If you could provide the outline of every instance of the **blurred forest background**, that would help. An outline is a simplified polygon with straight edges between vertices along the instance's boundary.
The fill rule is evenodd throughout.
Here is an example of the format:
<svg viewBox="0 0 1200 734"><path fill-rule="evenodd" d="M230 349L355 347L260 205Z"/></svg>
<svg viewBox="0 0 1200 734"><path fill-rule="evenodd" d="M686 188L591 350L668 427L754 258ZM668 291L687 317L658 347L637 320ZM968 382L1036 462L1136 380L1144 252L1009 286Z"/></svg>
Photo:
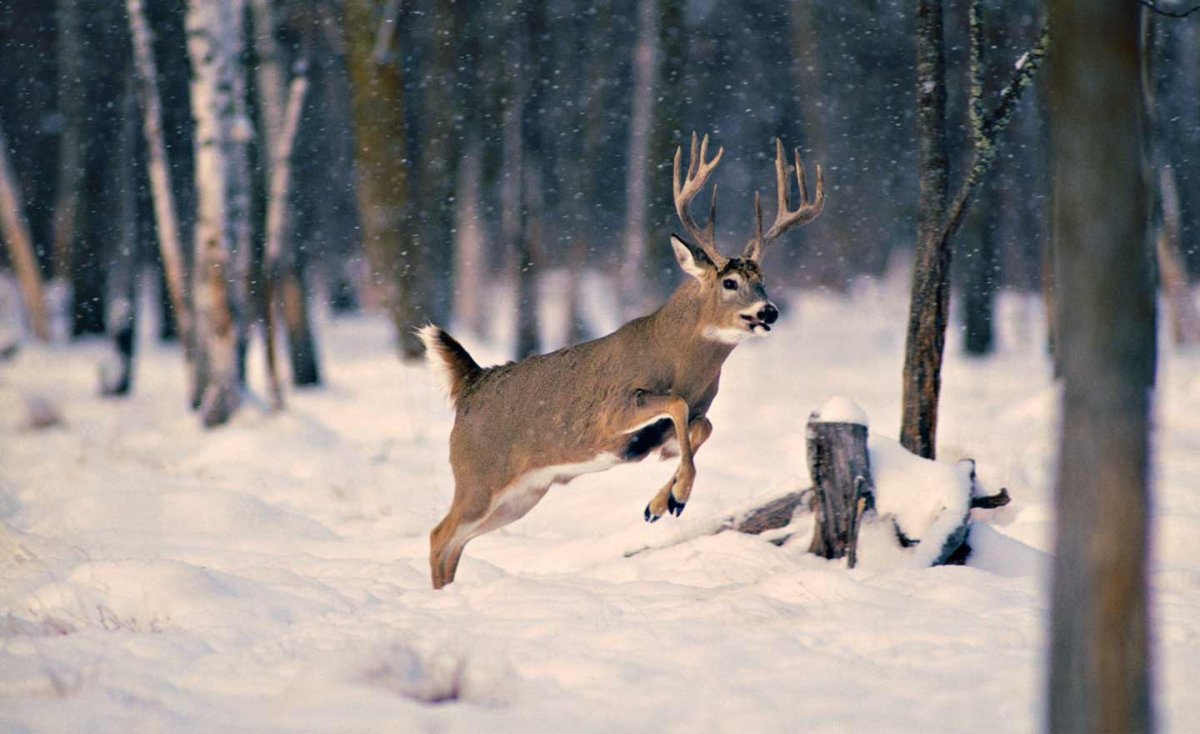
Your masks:
<svg viewBox="0 0 1200 734"><path fill-rule="evenodd" d="M5 302L39 338L65 339L101 335L114 339L124 363L105 379L105 390L117 395L131 388L137 281L143 277L160 292L162 340L195 330L184 351L195 368L191 401L213 425L232 413L249 343L280 326L290 378L296 386L321 382L320 340L311 327L313 312L387 309L395 322L397 347L406 358L421 354L411 328L429 320L487 335L498 287L516 295L516 357L556 346L538 343L537 282L542 273L558 271L574 294L585 271L609 276L627 317L648 311L678 282L666 235L678 229L669 186L674 151L696 130L725 147L717 241L738 250L751 233L753 191L770 192L775 135L826 170L826 213L776 252L768 267L772 286L845 288L860 275L878 276L912 261L918 221L917 3L877 0L718 3L713 0L271 0L167 2L80 0L0 0L0 145L6 189L3 267L38 281L43 294ZM1035 76L997 145L997 158L955 240L952 275L970 352L992 350L992 306L997 288L1039 290L1048 285L1049 186L1042 78ZM1163 16L1146 27L1146 101L1151 123L1148 150L1157 189L1154 219L1162 284L1184 289L1200 267L1200 168L1200 26ZM989 0L978 4L983 24L978 96L990 108L1038 39L1044 13L1040 2ZM952 192L972 161L970 2L950 2L945 7L946 122ZM1188 302L1177 314L1177 338L1200 339ZM593 326L573 308L571 340L597 335ZM267 341L274 397L283 402L273 339ZM34 262L22 263L22 238Z"/></svg>

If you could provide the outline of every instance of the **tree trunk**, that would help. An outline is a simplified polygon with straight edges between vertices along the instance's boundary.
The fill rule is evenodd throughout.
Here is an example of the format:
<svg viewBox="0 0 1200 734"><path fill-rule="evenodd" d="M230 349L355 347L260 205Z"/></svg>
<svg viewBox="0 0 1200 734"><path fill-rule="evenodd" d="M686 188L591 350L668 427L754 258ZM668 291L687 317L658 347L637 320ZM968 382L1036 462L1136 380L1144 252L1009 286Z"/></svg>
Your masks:
<svg viewBox="0 0 1200 734"><path fill-rule="evenodd" d="M530 142L536 139L537 131L529 129L537 122L533 107L531 44L539 25L539 17L544 9L540 0L522 16L515 17L509 30L509 39L504 52L505 66L508 71L506 90L508 99L504 110L503 131L502 232L508 252L508 269L516 290L516 333L515 356L518 360L539 353L540 347L538 312L537 267L533 238L535 229L532 196L538 183L535 179L537 160L530 160Z"/></svg>
<svg viewBox="0 0 1200 734"><path fill-rule="evenodd" d="M595 243L598 231L596 212L600 195L596 173L601 167L603 144L606 133L606 111L612 100L618 44L613 39L613 8L611 0L601 0L592 4L593 15L579 30L586 53L581 74L583 80L575 104L582 116L577 122L582 127L580 165L574 167L574 187L577 195L571 201L574 240L568 257L568 267L571 271L568 343L579 343L589 337L582 311L581 278L587 266L591 247Z"/></svg>
<svg viewBox="0 0 1200 734"><path fill-rule="evenodd" d="M147 164L153 199L156 230L171 314L184 347L185 357L190 363L193 345L191 315L188 303L183 247L180 236L173 184L163 131L162 105L160 100L157 66L153 51L153 37L145 15L143 0L125 0L132 35L138 96L142 112L143 133L146 141Z"/></svg>
<svg viewBox="0 0 1200 734"><path fill-rule="evenodd" d="M936 450L937 407L940 390L940 373L948 311L950 250L941 241L948 190L948 159L945 126L946 89L943 32L943 10L941 0L918 0L917 21L917 95L919 195L918 228L903 377L903 412L900 441L910 451L925 458L934 458Z"/></svg>
<svg viewBox="0 0 1200 734"><path fill-rule="evenodd" d="M196 371L194 404L199 407L203 424L208 427L225 423L240 405L239 380L238 327L234 320L231 280L236 274L233 259L241 233L235 217L238 213L237 154L237 127L247 122L237 117L240 106L235 96L242 88L236 78L241 75L242 29L242 2L235 0L225 3L210 3L205 0L190 0L187 18L188 48L193 67L191 100L196 126L195 153L198 208L193 296L195 312Z"/></svg>
<svg viewBox="0 0 1200 734"><path fill-rule="evenodd" d="M654 83L656 97L662 97L665 90L670 99L652 105L652 126L645 171L647 191L645 235L646 246L644 271L649 274L647 297L657 300L669 294L680 277L672 249L668 244L668 234L678 228L670 181L674 151L684 137L683 122L686 113L685 74L687 70L685 63L687 28L684 22L684 0L657 0L657 65Z"/></svg>
<svg viewBox="0 0 1200 734"><path fill-rule="evenodd" d="M455 208L461 133L460 122L463 112L457 85L460 50L465 42L463 36L466 24L464 3L451 0L436 0L433 4L433 29L428 70L424 77L423 95L420 107L421 114L420 177L419 195L422 203L420 209L421 247L426 254L430 293L429 306L433 315L440 319L448 317L452 299Z"/></svg>
<svg viewBox="0 0 1200 734"><path fill-rule="evenodd" d="M1056 732L1153 731L1146 574L1148 542L1149 468L1148 432L1155 372L1155 307L1146 224L1142 136L1139 73L1138 6L1134 3L1096 3L1089 0L1054 0L1049 7L1053 50L1049 82L1053 173L1055 270L1057 278L1058 339L1064 383L1056 497L1056 521L1047 730Z"/></svg>
<svg viewBox="0 0 1200 734"><path fill-rule="evenodd" d="M997 265L997 246L998 206L986 206L979 214L974 251L968 253L964 263L965 279L962 287L964 330L964 348L967 354L974 356L985 356L994 352L994 306L998 280ZM988 192L995 197L996 187L989 187Z"/></svg>
<svg viewBox="0 0 1200 734"><path fill-rule="evenodd" d="M1156 79L1155 70L1161 63L1167 68L1174 68L1174 37L1168 29L1160 29L1155 13L1145 15L1143 31L1142 82L1146 115L1148 155L1156 187L1152 188L1154 208L1152 217L1156 231L1156 251L1159 274L1174 342L1178 345L1192 345L1200 342L1200 324L1192 294L1180 242L1181 230L1180 205L1175 167L1171 154L1183 147L1167 133L1172 117L1183 117L1172 109L1166 80Z"/></svg>
<svg viewBox="0 0 1200 734"><path fill-rule="evenodd" d="M290 84L284 116L271 139L275 145L270 150L270 171L264 259L265 283L265 296L262 300L268 377L274 407L279 410L284 404L281 382L279 378L275 347L274 308L276 291L283 295L284 309L291 343L294 367L296 350L303 352L300 368L309 372L299 376L307 380L319 380L316 370L314 344L306 329L295 329L304 333L298 334L293 331L296 324L307 324L307 318L296 313L305 311L304 295L295 278L285 280L283 276L285 243L288 209L286 205L290 192L292 151L308 85L307 77L302 72L296 75ZM310 382L301 382L296 378L297 384L313 384ZM286 287L279 289L286 282Z"/></svg>
<svg viewBox="0 0 1200 734"><path fill-rule="evenodd" d="M945 75L942 3L938 0L919 0L917 17L919 174L920 180L918 233L903 375L903 411L900 441L908 450L924 458L935 458L938 402L949 302L952 241L972 206L996 156L999 137L1011 120L1017 104L1044 56L1048 37L1044 26L1033 48L1016 61L1013 76L999 94L995 108L985 115L982 56L984 43L980 0L971 0L969 18L970 76L969 113L973 148L963 182L951 205L947 206L948 160L946 150Z"/></svg>
<svg viewBox="0 0 1200 734"><path fill-rule="evenodd" d="M67 280L72 270L71 261L78 222L83 150L82 130L83 124L82 56L79 0L57 0L56 50L58 69L58 106L64 126L60 141L58 185L55 201L52 250L53 256L53 276L57 279Z"/></svg>
<svg viewBox="0 0 1200 734"><path fill-rule="evenodd" d="M271 0L252 0L255 51L257 56L256 79L263 125L261 145L263 168L269 189L266 227L264 296L260 301L264 319L264 332L270 364L268 379L281 407L282 391L275 388L278 384L272 314L277 299L271 294L282 295L293 383L298 386L320 384L320 373L308 309L308 298L301 265L302 259L295 251L290 207L292 192L291 153L308 82L305 75L302 90L298 93L295 78L286 92L283 54L275 37L276 24ZM299 94L296 100L295 123L291 119L294 94Z"/></svg>
<svg viewBox="0 0 1200 734"><path fill-rule="evenodd" d="M119 137L121 125L119 100L124 92L132 54L119 3L96 3L88 6L87 22L84 26L82 71L85 114L83 118L83 165L79 225L71 260L70 290L71 336L104 335L108 329L106 312L108 264L119 246L115 212L118 204L112 181L116 166L114 141Z"/></svg>
<svg viewBox="0 0 1200 734"><path fill-rule="evenodd" d="M1189 346L1200 344L1200 322L1192 292L1180 243L1180 205L1174 168L1169 165L1161 165L1159 172L1159 196L1162 214L1162 223L1156 238L1156 250L1160 276L1165 297L1173 338L1176 345Z"/></svg>
<svg viewBox="0 0 1200 734"><path fill-rule="evenodd" d="M483 335L485 326L484 320L485 240L485 236L481 222L480 190L482 186L481 145L477 140L473 140L465 148L460 161L456 201L458 205L456 231L454 239L455 250L454 271L455 276L453 318L455 325L475 335Z"/></svg>
<svg viewBox="0 0 1200 734"><path fill-rule="evenodd" d="M808 465L816 494L814 502L816 520L810 552L830 559L848 556L848 564L851 569L856 565L856 550L857 530L863 513L873 505L873 491L867 442L868 430L866 425L854 423L823 422L815 412L808 421L806 433Z"/></svg>
<svg viewBox="0 0 1200 734"><path fill-rule="evenodd" d="M626 196L626 217L623 246L624 254L620 269L623 308L629 317L642 314L648 301L643 270L646 251L647 173L653 110L656 64L657 12L655 0L638 0L637 21L637 39L633 48L633 91L625 188Z"/></svg>
<svg viewBox="0 0 1200 734"><path fill-rule="evenodd" d="M136 126L137 110L132 85L128 85L120 107L122 121L114 159L114 181L118 235L108 285L108 310L109 334L113 341L115 363L103 364L101 374L101 393L110 396L123 396L128 394L132 387L136 342L138 269L140 265L140 234L138 220L136 167L138 163L136 140Z"/></svg>
<svg viewBox="0 0 1200 734"><path fill-rule="evenodd" d="M38 267L28 224L22 208L22 200L16 176L9 157L9 144L4 132L0 128L0 224L18 280L29 326L35 338L45 342L51 337L44 300L41 277Z"/></svg>
<svg viewBox="0 0 1200 734"><path fill-rule="evenodd" d="M395 58L378 58L374 51L376 44L377 19L371 0L348 0L345 6L344 30L355 131L357 173L356 182L364 242L375 285L384 293L396 331L399 348L404 359L421 359L423 347L413 331L427 319L419 287L423 253L414 237L407 151L407 129L403 103L403 80ZM384 48L395 53L393 33Z"/></svg>

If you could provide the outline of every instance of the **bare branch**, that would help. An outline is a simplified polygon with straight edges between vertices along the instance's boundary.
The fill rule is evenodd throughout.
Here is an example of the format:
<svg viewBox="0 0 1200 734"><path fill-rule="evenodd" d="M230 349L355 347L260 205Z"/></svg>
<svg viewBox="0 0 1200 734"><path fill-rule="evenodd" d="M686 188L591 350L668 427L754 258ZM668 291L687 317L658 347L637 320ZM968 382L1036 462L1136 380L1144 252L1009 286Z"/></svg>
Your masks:
<svg viewBox="0 0 1200 734"><path fill-rule="evenodd" d="M991 113L979 120L976 128L973 158L966 178L952 204L942 230L941 239L946 242L957 232L995 158L997 140L1011 120L1021 95L1030 84L1037 69L1045 56L1049 41L1048 26L1044 23L1033 48L1017 61L1014 75L1000 93L1000 100ZM982 28L976 12L977 4L972 2L972 37L976 35L976 28ZM972 72L972 110L975 111L975 68ZM972 47L977 43L977 39L972 38Z"/></svg>

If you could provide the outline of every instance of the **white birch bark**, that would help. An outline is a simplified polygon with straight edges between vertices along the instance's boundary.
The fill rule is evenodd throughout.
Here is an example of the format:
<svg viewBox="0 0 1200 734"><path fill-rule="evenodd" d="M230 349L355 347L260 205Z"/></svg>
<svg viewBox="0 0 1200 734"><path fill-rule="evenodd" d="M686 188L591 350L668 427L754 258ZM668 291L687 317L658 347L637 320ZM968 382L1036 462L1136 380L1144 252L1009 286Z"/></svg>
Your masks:
<svg viewBox="0 0 1200 734"><path fill-rule="evenodd" d="M153 52L153 36L146 18L143 0L125 0L132 34L138 96L142 112L143 133L147 144L147 161L159 247L172 310L186 357L190 362L192 349L192 316L188 304L182 243L180 239L176 205L164 138L161 101L159 93L157 67Z"/></svg>
<svg viewBox="0 0 1200 734"><path fill-rule="evenodd" d="M230 305L231 256L238 233L235 228L235 140L239 106L236 97L239 85L243 2L236 0L216 3L205 0L189 0L187 17L188 49L192 65L191 102L195 126L195 159L197 198L196 248L193 299L195 309L197 394L193 396L206 427L225 423L239 405L237 350L237 331Z"/></svg>

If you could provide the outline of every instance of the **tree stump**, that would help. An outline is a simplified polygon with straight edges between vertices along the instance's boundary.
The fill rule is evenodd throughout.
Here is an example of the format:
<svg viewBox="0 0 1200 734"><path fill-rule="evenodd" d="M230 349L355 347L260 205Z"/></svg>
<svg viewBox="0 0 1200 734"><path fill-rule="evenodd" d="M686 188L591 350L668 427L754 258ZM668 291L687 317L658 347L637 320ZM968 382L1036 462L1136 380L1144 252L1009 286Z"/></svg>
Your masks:
<svg viewBox="0 0 1200 734"><path fill-rule="evenodd" d="M833 422L822 417L822 411L817 411L810 416L807 426L807 460L815 492L815 524L810 552L831 559L849 555L848 565L854 568L857 530L862 514L874 505L872 480L867 442L868 431L865 421L842 421L843 415L832 416L840 419Z"/></svg>

